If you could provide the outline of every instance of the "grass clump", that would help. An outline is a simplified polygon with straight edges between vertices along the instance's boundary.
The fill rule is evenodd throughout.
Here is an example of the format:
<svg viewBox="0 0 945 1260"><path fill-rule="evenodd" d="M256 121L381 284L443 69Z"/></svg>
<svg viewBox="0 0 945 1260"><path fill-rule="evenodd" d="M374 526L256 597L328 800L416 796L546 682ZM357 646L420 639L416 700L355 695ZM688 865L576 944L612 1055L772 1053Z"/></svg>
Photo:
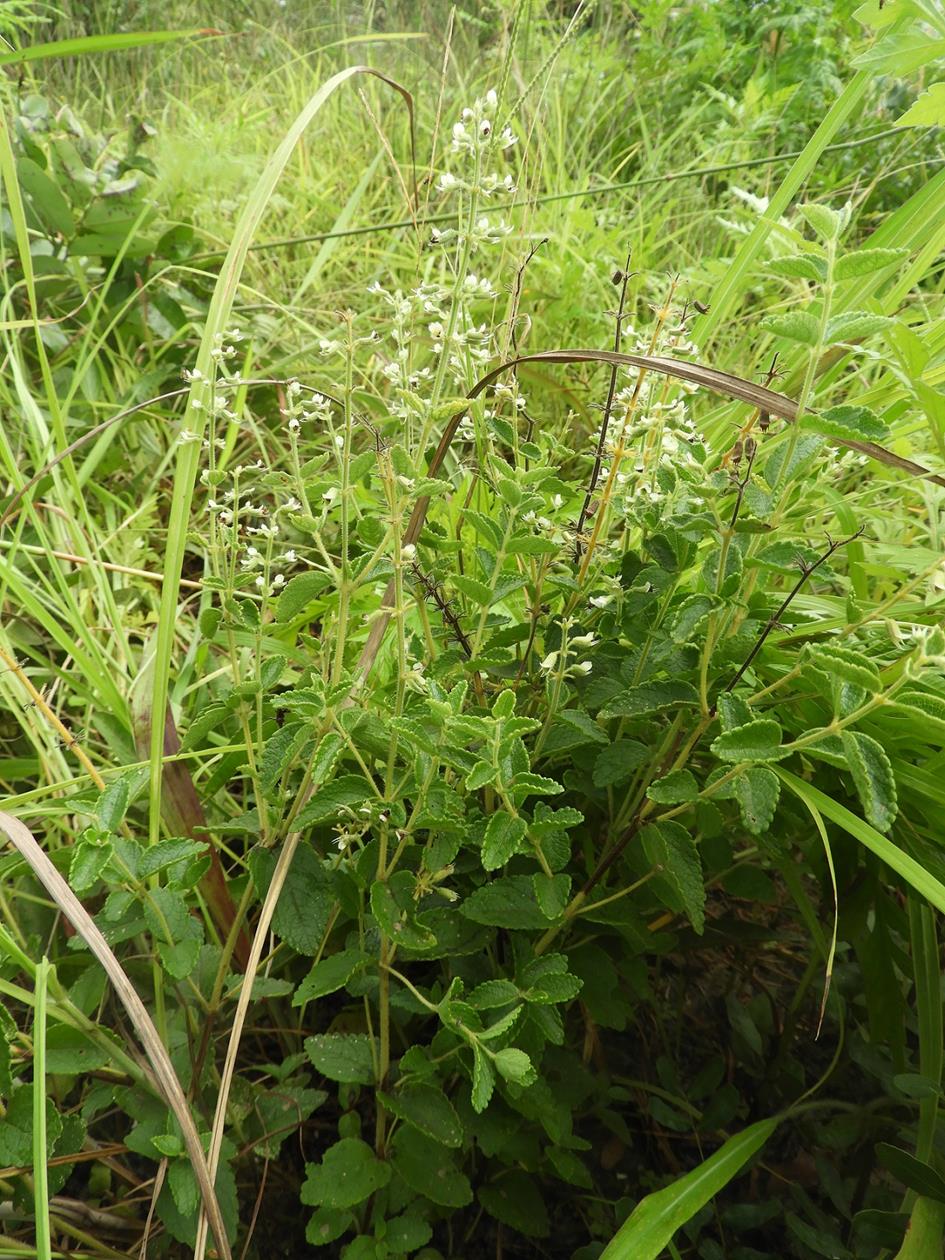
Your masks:
<svg viewBox="0 0 945 1260"><path fill-rule="evenodd" d="M681 14L654 0L634 18L605 6L565 14L384 11L359 25L325 7L225 14L244 42L194 39L25 70L5 86L0 233L4 272L0 546L5 885L0 895L0 1198L15 1254L292 1255L638 1257L907 1256L916 1236L941 1251L941 994L937 919L945 894L938 844L945 700L939 508L942 482L940 154L926 130L892 126L915 97L916 38L937 34L938 11L867 8L868 34L842 5L815 42L815 9L695 4ZM130 16L64 12L50 35L101 35ZM199 149L233 125L233 147L202 166ZM366 65L348 70L351 38L365 35Z"/></svg>

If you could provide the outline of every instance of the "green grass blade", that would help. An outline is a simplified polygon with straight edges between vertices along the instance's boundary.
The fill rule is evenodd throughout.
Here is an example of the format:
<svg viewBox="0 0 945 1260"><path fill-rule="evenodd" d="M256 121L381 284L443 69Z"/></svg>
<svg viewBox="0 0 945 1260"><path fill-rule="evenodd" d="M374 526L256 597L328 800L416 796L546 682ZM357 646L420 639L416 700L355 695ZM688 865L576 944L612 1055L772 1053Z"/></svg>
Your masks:
<svg viewBox="0 0 945 1260"><path fill-rule="evenodd" d="M933 906L945 914L945 886L933 876L918 862L862 819L818 789L778 765L775 770L784 783L802 800L809 798L823 815L846 831L883 861Z"/></svg>
<svg viewBox="0 0 945 1260"><path fill-rule="evenodd" d="M188 38L223 34L219 30L212 28L195 28L182 31L161 31L121 33L86 36L34 45L27 48L0 54L0 66L17 65L40 60L124 50Z"/></svg>
<svg viewBox="0 0 945 1260"><path fill-rule="evenodd" d="M656 1260L669 1244L674 1234L739 1173L746 1163L768 1140L779 1124L780 1116L756 1122L725 1142L722 1147L691 1172L664 1188L648 1195L642 1200L602 1253L601 1260Z"/></svg>
<svg viewBox="0 0 945 1260"><path fill-rule="evenodd" d="M47 1134L46 1125L46 1035L48 986L50 967L48 960L44 955L35 973L35 1001L33 1035L33 1169L35 1212L35 1240L37 1260L51 1260L51 1235L49 1213Z"/></svg>

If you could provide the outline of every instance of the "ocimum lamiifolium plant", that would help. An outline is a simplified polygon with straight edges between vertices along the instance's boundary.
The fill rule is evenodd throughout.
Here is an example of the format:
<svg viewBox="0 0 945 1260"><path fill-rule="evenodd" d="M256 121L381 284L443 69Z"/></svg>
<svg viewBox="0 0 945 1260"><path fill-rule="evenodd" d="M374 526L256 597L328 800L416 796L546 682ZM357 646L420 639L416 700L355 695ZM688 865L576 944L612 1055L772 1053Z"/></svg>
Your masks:
<svg viewBox="0 0 945 1260"><path fill-rule="evenodd" d="M943 1062L936 907L945 911L945 874L937 841L945 711L940 555L932 540L905 556L898 496L932 514L941 480L906 458L909 417L934 410L940 341L919 319L894 317L904 292L925 281L938 230L921 197L869 240L844 199L780 206L746 195L746 241L728 271L724 299L763 281L765 301L729 375L714 362L713 297L688 278L590 259L596 290L613 292L583 326L609 328L608 351L535 344L554 246L504 210L530 172L523 109L507 72L449 117L424 182L405 164L400 185L415 213L419 188L437 216L368 271L361 304L324 318L297 378L272 369L267 317L231 310L249 241L296 139L343 74L314 97L251 197L208 306L204 278L177 276L190 233L148 238L147 165L132 148L102 176L96 137L72 135L37 97L0 157L11 212L0 237L16 273L3 317L17 405L65 434L70 408L118 405L89 384L89 365L104 358L131 376L125 344L164 338L151 369L178 408L158 429L166 593L124 610L147 571L123 554L96 569L95 522L119 539L129 520L95 481L124 411L53 465L34 425L30 481L5 437L4 598L18 608L0 637L0 682L19 736L20 779L48 760L55 789L24 789L7 805L39 834L49 818L70 834L46 863L23 822L9 821L0 912L0 1196L28 1254L49 1255L54 1235L110 1256L146 1231L149 1254L202 1255L208 1205L216 1253L453 1257L482 1255L780 1257L939 1254L945 1198L937 1120ZM56 324L31 341L11 336L48 302L62 324L87 290L103 323L73 357ZM59 203L49 191L74 148L89 186ZM102 218L97 254L75 244L90 208ZM56 496L73 505L86 533L63 535ZM94 574L88 591L63 574L66 562ZM115 636L103 647L94 622L111 617Z"/></svg>

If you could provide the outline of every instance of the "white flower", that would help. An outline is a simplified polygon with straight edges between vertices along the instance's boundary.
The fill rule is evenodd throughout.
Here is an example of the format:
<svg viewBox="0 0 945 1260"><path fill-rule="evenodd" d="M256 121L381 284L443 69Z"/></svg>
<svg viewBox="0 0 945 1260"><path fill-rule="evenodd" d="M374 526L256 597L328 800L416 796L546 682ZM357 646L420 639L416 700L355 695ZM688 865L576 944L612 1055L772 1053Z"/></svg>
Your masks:
<svg viewBox="0 0 945 1260"><path fill-rule="evenodd" d="M559 651L552 651L541 661L539 668L544 672L550 672L556 665L559 655Z"/></svg>
<svg viewBox="0 0 945 1260"><path fill-rule="evenodd" d="M411 561L413 560L416 554L416 545L409 543L403 546L401 550L402 557L406 560Z"/></svg>
<svg viewBox="0 0 945 1260"><path fill-rule="evenodd" d="M284 560L288 563L295 563L297 559L297 555L293 548L285 552L284 556Z"/></svg>
<svg viewBox="0 0 945 1260"><path fill-rule="evenodd" d="M199 441L199 435L196 433L188 429L182 429L178 436L178 442L182 445L188 444Z"/></svg>
<svg viewBox="0 0 945 1260"><path fill-rule="evenodd" d="M572 667L575 671L586 675L592 671L592 661L584 661Z"/></svg>
<svg viewBox="0 0 945 1260"><path fill-rule="evenodd" d="M332 487L322 494L322 499L326 501L329 505L333 504L339 496L340 492L337 487Z"/></svg>
<svg viewBox="0 0 945 1260"><path fill-rule="evenodd" d="M594 608L602 609L608 606L612 601L612 596L608 595L590 597L589 602Z"/></svg>

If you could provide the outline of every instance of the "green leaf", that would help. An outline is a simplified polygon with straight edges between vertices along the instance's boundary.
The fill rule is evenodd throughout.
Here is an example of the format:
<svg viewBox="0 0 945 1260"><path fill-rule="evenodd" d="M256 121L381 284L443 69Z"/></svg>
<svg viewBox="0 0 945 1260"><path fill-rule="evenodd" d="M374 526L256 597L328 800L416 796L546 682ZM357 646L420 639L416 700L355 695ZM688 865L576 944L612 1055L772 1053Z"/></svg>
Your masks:
<svg viewBox="0 0 945 1260"><path fill-rule="evenodd" d="M68 203L54 180L30 158L23 156L17 160L17 173L21 187L27 193L38 216L49 229L67 239L75 236L76 224Z"/></svg>
<svg viewBox="0 0 945 1260"><path fill-rule="evenodd" d="M819 283L826 279L827 269L824 260L812 254L805 254L770 260L764 264L765 271L775 275L791 278L803 278Z"/></svg>
<svg viewBox="0 0 945 1260"><path fill-rule="evenodd" d="M395 1171L414 1192L441 1206L456 1209L464 1207L472 1201L472 1190L467 1177L451 1163L442 1146L428 1138L412 1126L406 1125L397 1129L392 1142L392 1164Z"/></svg>
<svg viewBox="0 0 945 1260"><path fill-rule="evenodd" d="M711 746L713 753L722 760L733 762L750 761L776 761L788 755L781 746L781 726L773 719L755 719L748 723L724 732L715 739Z"/></svg>
<svg viewBox="0 0 945 1260"><path fill-rule="evenodd" d="M359 948L351 948L340 952L323 959L317 963L299 985L292 1000L292 1006L298 1006L337 991L344 986L354 973L362 968L367 960Z"/></svg>
<svg viewBox="0 0 945 1260"><path fill-rule="evenodd" d="M353 1084L372 1084L375 1079L375 1043L367 1034L335 1034L327 1033L314 1035L305 1039L304 1048L315 1068L328 1079Z"/></svg>
<svg viewBox="0 0 945 1260"><path fill-rule="evenodd" d="M765 1144L778 1126L779 1117L756 1122L725 1142L722 1147L692 1171L660 1190L646 1196L637 1206L604 1251L600 1260L658 1260L678 1230L690 1220L741 1171L747 1161Z"/></svg>
<svg viewBox="0 0 945 1260"><path fill-rule="evenodd" d="M485 1052L475 1040L472 1045L474 1059L471 1098L472 1107L478 1113L484 1111L491 1099L494 1088L495 1078L491 1063Z"/></svg>
<svg viewBox="0 0 945 1260"><path fill-rule="evenodd" d="M844 311L829 319L825 330L825 344L830 345L840 342L855 341L869 336L886 328L892 322L889 317L862 311Z"/></svg>
<svg viewBox="0 0 945 1260"><path fill-rule="evenodd" d="M113 854L113 844L90 838L80 840L73 846L69 869L69 883L76 893L86 892L95 885Z"/></svg>
<svg viewBox="0 0 945 1260"><path fill-rule="evenodd" d="M470 791L477 791L484 786L493 782L498 778L498 768L484 761L478 761L468 775L466 779L466 788Z"/></svg>
<svg viewBox="0 0 945 1260"><path fill-rule="evenodd" d="M525 820L520 817L514 817L504 810L498 810L490 816L484 837L481 858L483 868L488 871L493 871L505 865L517 850L526 833L527 827Z"/></svg>
<svg viewBox="0 0 945 1260"><path fill-rule="evenodd" d="M673 804L689 802L695 800L699 793L698 783L692 773L684 768L671 772L649 785L645 795L655 802L663 804Z"/></svg>
<svg viewBox="0 0 945 1260"><path fill-rule="evenodd" d="M898 813L896 781L888 758L884 749L874 738L861 732L845 730L841 732L843 748L867 820L881 832L889 831Z"/></svg>
<svg viewBox="0 0 945 1260"><path fill-rule="evenodd" d="M359 1138L349 1137L340 1140L327 1150L319 1164L306 1164L307 1177L300 1191L301 1202L314 1206L323 1206L334 1210L350 1208L362 1203L391 1179L391 1168L389 1164L378 1160L370 1146Z"/></svg>
<svg viewBox="0 0 945 1260"><path fill-rule="evenodd" d="M474 891L460 906L460 913L465 917L482 925L522 930L546 929L549 922L537 903L532 879L527 876L503 876Z"/></svg>
<svg viewBox="0 0 945 1260"><path fill-rule="evenodd" d="M384 1239L390 1252L397 1254L406 1254L417 1250L429 1242L432 1235L432 1225L415 1211L408 1211L386 1222L386 1231Z"/></svg>
<svg viewBox="0 0 945 1260"><path fill-rule="evenodd" d="M546 918L550 920L558 918L566 907L571 888L571 876L561 872L550 876L542 872L537 872L533 877L533 885L537 902Z"/></svg>
<svg viewBox="0 0 945 1260"><path fill-rule="evenodd" d="M79 1030L59 1023L49 1029L46 1036L46 1071L53 1074L76 1075L99 1070L109 1064L110 1058L108 1051L103 1045L92 1040Z"/></svg>
<svg viewBox="0 0 945 1260"><path fill-rule="evenodd" d="M594 764L593 779L595 787L606 787L616 785L629 780L637 768L648 760L651 754L644 744L636 740L622 739L601 750Z"/></svg>
<svg viewBox="0 0 945 1260"><path fill-rule="evenodd" d="M311 956L318 954L335 903L330 874L310 845L300 844L295 853L273 916L272 930L299 953ZM266 895L275 865L275 855L271 850L256 848L250 852L248 863L260 899Z"/></svg>
<svg viewBox="0 0 945 1260"><path fill-rule="evenodd" d="M529 1056L524 1051L510 1047L497 1052L493 1061L495 1067L501 1076L507 1081L525 1086L532 1084L537 1078Z"/></svg>
<svg viewBox="0 0 945 1260"><path fill-rule="evenodd" d="M477 1193L480 1202L488 1213L518 1234L528 1237L543 1238L548 1236L551 1228L546 1208L534 1180L521 1170L510 1170L491 1183L481 1186Z"/></svg>
<svg viewBox="0 0 945 1260"><path fill-rule="evenodd" d="M926 742L932 742L931 736L937 736L939 741L945 740L945 698L933 693L907 688L895 694L892 705L918 719L914 735Z"/></svg>
<svg viewBox="0 0 945 1260"><path fill-rule="evenodd" d="M701 934L704 928L705 890L697 848L691 835L684 827L672 821L647 824L640 833L640 841L647 860L651 866L659 868L658 882L668 895L668 899L673 908L685 912L697 933Z"/></svg>
<svg viewBox="0 0 945 1260"><path fill-rule="evenodd" d="M353 1219L350 1212L342 1211L335 1211L322 1207L313 1214L306 1228L306 1241L314 1247L326 1246L340 1238L353 1225Z"/></svg>
<svg viewBox="0 0 945 1260"><path fill-rule="evenodd" d="M738 803L744 827L753 835L761 835L768 830L773 819L780 795L780 782L775 773L764 766L750 766L736 777L733 783L733 794Z"/></svg>
<svg viewBox="0 0 945 1260"><path fill-rule="evenodd" d="M494 1009L520 1001L520 994L517 986L508 979L495 979L482 982L469 995L467 1000L471 1006L478 1010Z"/></svg>
<svg viewBox="0 0 945 1260"><path fill-rule="evenodd" d="M925 32L913 29L902 31L892 31L864 52L853 58L852 64L859 69L867 70L874 74L903 77L945 55L945 39L931 40Z"/></svg>
<svg viewBox="0 0 945 1260"><path fill-rule="evenodd" d="M174 979L185 979L194 970L203 940L203 928L201 922L191 914L188 905L181 893L167 888L158 887L151 890L143 907L146 922L155 942L162 965Z"/></svg>
<svg viewBox="0 0 945 1260"><path fill-rule="evenodd" d="M777 336L813 347L817 344L820 332L819 321L811 314L807 312L795 311L782 314L765 316L760 322L763 329Z"/></svg>
<svg viewBox="0 0 945 1260"><path fill-rule="evenodd" d="M436 937L429 929L415 921L413 894L416 879L409 871L395 873L387 881L376 881L372 884L370 894L371 910L382 932L400 947L409 950L426 950L436 946Z"/></svg>
<svg viewBox="0 0 945 1260"><path fill-rule="evenodd" d="M881 682L878 670L863 652L858 652L829 643L827 644L807 644L803 656L814 667L831 679L849 683L872 694L877 693L881 688Z"/></svg>
<svg viewBox="0 0 945 1260"><path fill-rule="evenodd" d="M908 248L879 249L864 249L841 257L836 264L834 274L837 280L860 277L899 263L909 254Z"/></svg>
<svg viewBox="0 0 945 1260"><path fill-rule="evenodd" d="M307 572L291 578L280 593L276 605L276 621L280 623L291 621L320 596L330 584L327 575L317 572Z"/></svg>
<svg viewBox="0 0 945 1260"><path fill-rule="evenodd" d="M454 574L451 579L452 583L465 595L475 603L486 608L492 600L492 590L488 585L465 575Z"/></svg>
<svg viewBox="0 0 945 1260"><path fill-rule="evenodd" d="M453 1106L441 1089L426 1085L413 1085L392 1093L378 1092L377 1097L390 1112L434 1141L446 1147L458 1147L462 1144L464 1132L462 1124Z"/></svg>
<svg viewBox="0 0 945 1260"><path fill-rule="evenodd" d="M97 814L99 826L106 831L116 831L124 818L128 806L130 791L130 781L128 776L124 775L110 782L103 791L99 800Z"/></svg>
<svg viewBox="0 0 945 1260"><path fill-rule="evenodd" d="M295 820L295 826L300 829L338 820L351 819L355 813L355 809L374 797L369 782L360 775L349 774L340 776L317 790ZM325 752L333 757L338 756L334 742L335 736L326 736L315 753L317 758L328 741L333 741Z"/></svg>
<svg viewBox="0 0 945 1260"><path fill-rule="evenodd" d="M818 413L811 412L804 415L801 422L803 428L826 436L844 439L851 438L862 441L885 441L889 435L888 427L868 408L854 405L840 405Z"/></svg>
<svg viewBox="0 0 945 1260"><path fill-rule="evenodd" d="M635 717L657 712L680 705L696 705L700 702L698 693L692 684L682 681L664 681L666 682L647 683L632 687L622 695L609 701L599 716L605 720L617 717Z"/></svg>
<svg viewBox="0 0 945 1260"><path fill-rule="evenodd" d="M876 1147L876 1154L880 1164L893 1174L903 1185L921 1195L945 1204L945 1179L928 1164L902 1149L881 1141Z"/></svg>
<svg viewBox="0 0 945 1260"><path fill-rule="evenodd" d="M845 213L836 211L829 207L814 203L807 203L798 207L799 213L823 240L833 240L838 238L844 227Z"/></svg>
<svg viewBox="0 0 945 1260"><path fill-rule="evenodd" d="M920 95L910 108L896 120L895 125L903 127L912 126L945 126L945 83L936 83Z"/></svg>

